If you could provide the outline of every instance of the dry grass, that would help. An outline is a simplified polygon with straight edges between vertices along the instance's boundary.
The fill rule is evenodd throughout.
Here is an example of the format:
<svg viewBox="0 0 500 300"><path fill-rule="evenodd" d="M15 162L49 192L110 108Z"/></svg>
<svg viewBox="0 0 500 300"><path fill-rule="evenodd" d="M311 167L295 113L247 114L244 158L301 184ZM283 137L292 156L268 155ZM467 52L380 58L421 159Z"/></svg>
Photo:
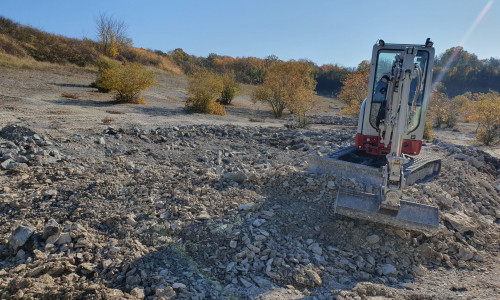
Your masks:
<svg viewBox="0 0 500 300"><path fill-rule="evenodd" d="M18 24L0 15L0 66L33 69L48 69L58 65L74 65L87 68L88 67L95 69L95 64L101 55L98 42L87 39L81 40L48 33L32 27ZM167 72L171 74L183 74L182 70L173 62L169 58L149 50L121 45L119 48L119 53L118 60L123 61L136 62L146 66L154 67L160 71Z"/></svg>
<svg viewBox="0 0 500 300"><path fill-rule="evenodd" d="M82 67L94 63L99 58L99 54L96 48L96 43L90 40L80 40L48 33L32 27L18 24L6 18L0 16L0 32L3 36L0 40L0 49L7 53L20 57L28 55L36 60L62 64L71 63Z"/></svg>
<svg viewBox="0 0 500 300"><path fill-rule="evenodd" d="M37 61L30 57L26 57L22 58L7 54L0 51L0 66L5 67L36 70L43 70L52 69L57 67L61 67L61 65L45 62L41 62Z"/></svg>
<svg viewBox="0 0 500 300"><path fill-rule="evenodd" d="M18 57L5 53L0 50L0 67L5 67L22 69L33 70L46 70L69 69L77 69L89 71L96 71L96 67L91 65L83 67L79 67L75 65L71 65L69 64L65 65L56 63L52 63L43 61L38 61L30 57Z"/></svg>
<svg viewBox="0 0 500 300"><path fill-rule="evenodd" d="M144 49L140 48L130 47L121 47L120 51L121 51L120 55L127 59L128 61L133 62L137 62L143 65L148 66L152 66L160 69L164 71L170 72L178 75L183 73L181 69L174 63L167 58L159 55L149 50Z"/></svg>
<svg viewBox="0 0 500 300"><path fill-rule="evenodd" d="M249 121L252 122L265 122L265 120L263 119L254 118L250 118Z"/></svg>
<svg viewBox="0 0 500 300"><path fill-rule="evenodd" d="M16 41L8 36L4 34L0 34L0 49L4 51L3 52L19 57L27 57L28 55L24 48Z"/></svg>
<svg viewBox="0 0 500 300"><path fill-rule="evenodd" d="M48 110L47 113L51 115L64 115L68 114L68 112L63 110Z"/></svg>
<svg viewBox="0 0 500 300"><path fill-rule="evenodd" d="M80 97L76 94L72 93L67 93L65 92L61 94L61 97L65 98L78 100L79 98Z"/></svg>
<svg viewBox="0 0 500 300"><path fill-rule="evenodd" d="M124 114L124 112L112 110L106 110L107 113L112 114Z"/></svg>
<svg viewBox="0 0 500 300"><path fill-rule="evenodd" d="M19 110L19 106L15 105L3 105L5 106L0 106L1 111L2 110L11 111L15 111Z"/></svg>
<svg viewBox="0 0 500 300"><path fill-rule="evenodd" d="M179 102L185 103L183 102L186 102L180 99L172 96L167 95L166 98L172 101Z"/></svg>
<svg viewBox="0 0 500 300"><path fill-rule="evenodd" d="M114 119L107 117L106 117L102 119L102 124L107 125L108 125L114 122Z"/></svg>

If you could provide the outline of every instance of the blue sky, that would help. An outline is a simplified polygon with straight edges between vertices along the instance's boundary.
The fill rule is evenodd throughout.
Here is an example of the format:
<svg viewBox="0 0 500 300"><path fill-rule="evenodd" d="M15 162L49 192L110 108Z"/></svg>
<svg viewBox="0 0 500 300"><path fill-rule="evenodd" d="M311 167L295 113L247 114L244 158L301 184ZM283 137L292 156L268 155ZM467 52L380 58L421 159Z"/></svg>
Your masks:
<svg viewBox="0 0 500 300"><path fill-rule="evenodd" d="M306 58L320 65L330 63L351 67L370 57L373 44L380 38L392 43L423 43L427 37L432 37L438 55L448 48L460 45L480 58L500 57L500 0L449 0L391 1L345 0L297 1L293 0L209 1L174 0L170 1L149 0L137 1L120 0L81 1L63 0L25 1L0 0L0 14L21 24L28 25L53 33L79 38L85 37L95 39L95 17L104 12L128 24L128 33L137 47L156 49L166 52L181 47L187 52L199 56L206 56L211 53L236 57L248 56L263 57L273 54L284 60Z"/></svg>

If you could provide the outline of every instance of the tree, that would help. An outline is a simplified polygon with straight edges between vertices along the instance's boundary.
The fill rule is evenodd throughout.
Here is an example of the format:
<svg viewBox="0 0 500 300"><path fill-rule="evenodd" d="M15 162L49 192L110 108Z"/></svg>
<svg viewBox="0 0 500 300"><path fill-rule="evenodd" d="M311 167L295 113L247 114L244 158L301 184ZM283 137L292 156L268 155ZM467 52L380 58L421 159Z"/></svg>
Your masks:
<svg viewBox="0 0 500 300"><path fill-rule="evenodd" d="M500 90L500 60L493 58L480 60L475 54L467 52L461 46L448 49L442 54L438 58L435 62L434 73L434 79L440 81L446 89L448 96L453 97L471 90L474 93L480 92L487 93L489 89Z"/></svg>
<svg viewBox="0 0 500 300"><path fill-rule="evenodd" d="M193 74L189 78L187 90L189 97L188 101L186 103L186 108L194 112L223 115L227 114L224 107L215 101L220 98L224 88L224 84L221 76L207 71Z"/></svg>
<svg viewBox="0 0 500 300"><path fill-rule="evenodd" d="M364 60L358 64L357 71L362 71L360 72L369 71L370 69L370 61L366 60Z"/></svg>
<svg viewBox="0 0 500 300"><path fill-rule="evenodd" d="M292 111L301 107L310 107L304 104L312 101L316 84L312 74L312 68L310 64L305 62L292 61L285 62L276 62L268 69L268 73L263 84L256 89L251 96L253 102L259 101L268 103L271 107L276 118L281 117L285 107Z"/></svg>
<svg viewBox="0 0 500 300"><path fill-rule="evenodd" d="M113 58L117 57L119 53L118 50L119 45L123 45L132 46L132 40L127 37L127 25L122 21L120 21L102 12L98 17L95 18L97 29L98 42L100 43L101 47L101 51L106 55Z"/></svg>
<svg viewBox="0 0 500 300"><path fill-rule="evenodd" d="M315 79L317 82L316 91L319 93L324 93L329 96L333 96L339 93L342 86L342 81L346 79L347 75L350 73L348 69L337 65L327 64L329 65L323 65L320 67L315 68Z"/></svg>
<svg viewBox="0 0 500 300"><path fill-rule="evenodd" d="M347 75L346 79L342 81L343 85L340 92L338 96L339 101L346 105L345 106L342 113L353 116L358 116L361 108L361 102L365 99L367 95L369 76L369 66L367 67L365 62L361 62L357 71Z"/></svg>
<svg viewBox="0 0 500 300"><path fill-rule="evenodd" d="M156 80L152 72L148 70L139 63L126 63L122 65L117 65L104 69L100 77L97 81L105 88L115 93L115 99L120 102L136 103L145 104L145 100L141 97L140 92L147 89L151 86L157 84Z"/></svg>
<svg viewBox="0 0 500 300"><path fill-rule="evenodd" d="M493 142L500 137L500 93L493 91L488 92L490 93L479 95L478 101L475 102L473 111L472 120L478 123L479 131L477 137L477 139L486 145L490 145Z"/></svg>
<svg viewBox="0 0 500 300"><path fill-rule="evenodd" d="M279 62L281 61L278 56L277 56L273 54L272 55L268 55L265 59L266 65L266 67L270 67L272 65L277 62Z"/></svg>

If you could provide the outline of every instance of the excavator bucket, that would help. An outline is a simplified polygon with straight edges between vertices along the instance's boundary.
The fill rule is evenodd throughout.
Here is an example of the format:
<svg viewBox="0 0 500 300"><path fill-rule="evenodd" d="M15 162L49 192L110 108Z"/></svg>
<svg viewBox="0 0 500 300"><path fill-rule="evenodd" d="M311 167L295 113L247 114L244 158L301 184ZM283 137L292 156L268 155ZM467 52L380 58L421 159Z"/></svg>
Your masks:
<svg viewBox="0 0 500 300"><path fill-rule="evenodd" d="M439 211L437 207L425 205L401 199L399 210L395 211L381 208L380 187L383 183L382 171L380 167L386 164L385 158L378 158L359 152L353 147L347 147L334 152L327 156L310 156L308 160L310 172L321 174L330 174L340 178L348 178L366 187L371 187L365 193L341 187L338 192L337 198L334 204L335 212L345 216L389 225L404 229L422 232L430 234L436 231L439 226ZM439 174L441 163L440 158L431 153L427 154L423 153L417 157L412 157L409 163L403 167L407 185L411 185L417 182L424 182L430 180Z"/></svg>
<svg viewBox="0 0 500 300"><path fill-rule="evenodd" d="M360 192L344 188L340 188L334 205L335 213L353 218L360 219L393 226L399 228L427 233L431 234L437 230L439 226L439 211L437 207L401 200L399 210L392 210L381 208L381 199L379 194L375 194Z"/></svg>

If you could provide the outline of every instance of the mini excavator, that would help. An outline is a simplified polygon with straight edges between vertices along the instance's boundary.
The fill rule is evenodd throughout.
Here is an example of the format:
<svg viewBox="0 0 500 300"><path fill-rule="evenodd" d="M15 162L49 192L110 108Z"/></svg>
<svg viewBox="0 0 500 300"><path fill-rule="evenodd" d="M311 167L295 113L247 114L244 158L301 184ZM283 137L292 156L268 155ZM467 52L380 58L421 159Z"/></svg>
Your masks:
<svg viewBox="0 0 500 300"><path fill-rule="evenodd" d="M441 159L433 154L425 154L421 153L425 122L432 85L432 72L434 61L434 52L433 43L428 38L424 44L390 44L380 40L374 45L371 59L369 83L367 96L361 106L354 146L340 149L326 156L310 156L309 161L309 170L318 173L329 173L361 183L366 187L363 192L351 189L340 187L334 207L336 213L345 216L394 226L400 228L433 234L439 227L439 211L437 207L426 205L403 199L403 190L407 185L430 180L439 174L441 166Z"/></svg>

